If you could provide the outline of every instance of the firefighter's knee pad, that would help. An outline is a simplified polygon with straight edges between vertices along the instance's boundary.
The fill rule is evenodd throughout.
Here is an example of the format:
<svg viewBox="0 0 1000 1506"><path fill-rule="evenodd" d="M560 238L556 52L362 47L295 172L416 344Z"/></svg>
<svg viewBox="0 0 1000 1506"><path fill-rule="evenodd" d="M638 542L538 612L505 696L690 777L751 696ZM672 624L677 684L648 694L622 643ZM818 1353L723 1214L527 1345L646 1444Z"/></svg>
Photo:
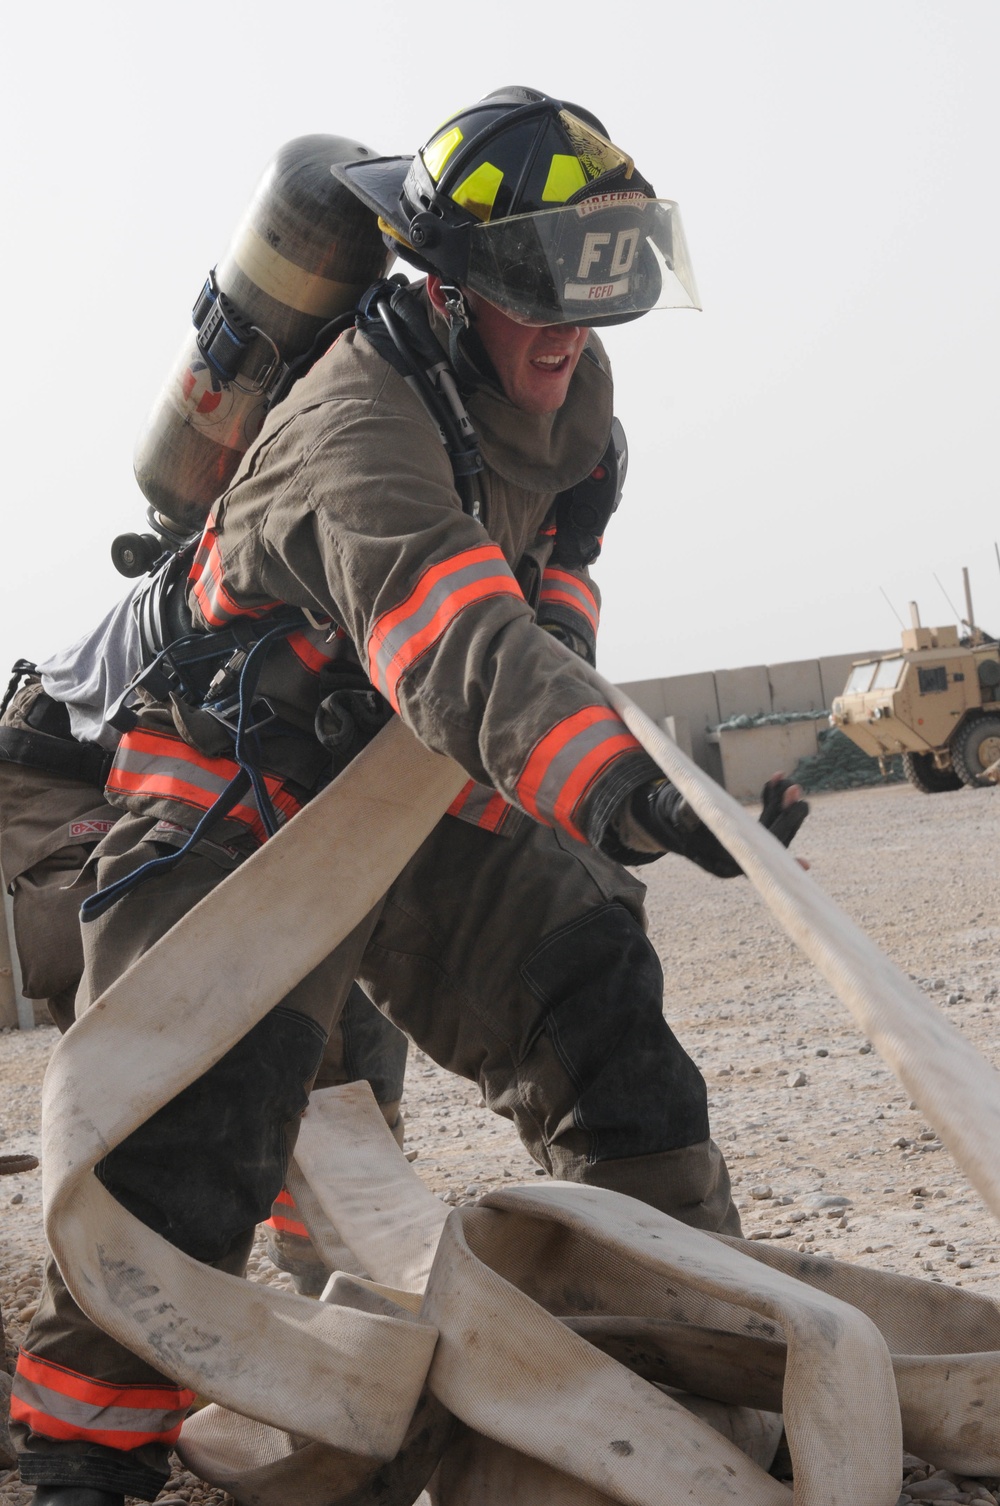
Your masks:
<svg viewBox="0 0 1000 1506"><path fill-rule="evenodd" d="M208 1071L157 1112L98 1163L96 1174L116 1199L145 1224L192 1257L205 1261L223 1260L237 1237L267 1217L284 1179L290 1149L325 1042L325 1034L315 1022L300 1012L277 1005Z"/></svg>
<svg viewBox="0 0 1000 1506"><path fill-rule="evenodd" d="M594 1162L673 1150L708 1140L707 1088L700 1073L663 1019L662 972L656 953L635 917L622 904L612 903L589 912L546 938L520 968L523 980L545 1009L540 1024L574 1089L573 1122L587 1136L587 1161Z"/></svg>

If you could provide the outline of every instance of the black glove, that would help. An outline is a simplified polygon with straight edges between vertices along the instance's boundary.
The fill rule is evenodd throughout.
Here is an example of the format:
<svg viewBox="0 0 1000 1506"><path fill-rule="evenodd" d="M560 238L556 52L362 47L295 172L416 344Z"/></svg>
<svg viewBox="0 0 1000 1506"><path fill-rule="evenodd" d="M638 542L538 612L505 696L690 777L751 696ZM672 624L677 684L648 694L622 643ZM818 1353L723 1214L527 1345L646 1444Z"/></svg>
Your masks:
<svg viewBox="0 0 1000 1506"><path fill-rule="evenodd" d="M630 813L643 830L666 850L679 853L719 878L733 878L742 872L740 865L702 822L680 792L667 780L639 787L631 797ZM762 792L763 806L759 820L784 846L788 847L808 813L808 804L800 799L783 809L782 800L792 781L776 776L766 783Z"/></svg>

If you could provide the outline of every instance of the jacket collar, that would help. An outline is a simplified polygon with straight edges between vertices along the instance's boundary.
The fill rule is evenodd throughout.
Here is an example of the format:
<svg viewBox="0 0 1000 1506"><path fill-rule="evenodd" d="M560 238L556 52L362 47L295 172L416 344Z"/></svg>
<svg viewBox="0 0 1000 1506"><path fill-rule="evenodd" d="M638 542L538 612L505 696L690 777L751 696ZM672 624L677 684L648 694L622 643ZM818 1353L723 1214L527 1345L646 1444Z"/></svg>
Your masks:
<svg viewBox="0 0 1000 1506"><path fill-rule="evenodd" d="M606 450L613 414L613 387L607 355L593 330L573 376L565 403L556 412L543 415L528 414L515 407L495 384L484 378L467 402L468 410L480 438L484 460L501 478L528 491L559 492L577 483L592 472ZM423 291L431 327L445 351L448 345L447 322L434 308Z"/></svg>

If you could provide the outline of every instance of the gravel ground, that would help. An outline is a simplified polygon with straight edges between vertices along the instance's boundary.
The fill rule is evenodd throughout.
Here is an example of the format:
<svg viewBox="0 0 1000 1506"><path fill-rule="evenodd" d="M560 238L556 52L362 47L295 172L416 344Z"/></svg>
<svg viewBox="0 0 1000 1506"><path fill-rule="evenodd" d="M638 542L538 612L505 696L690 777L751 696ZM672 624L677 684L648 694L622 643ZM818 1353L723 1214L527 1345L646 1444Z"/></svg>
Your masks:
<svg viewBox="0 0 1000 1506"><path fill-rule="evenodd" d="M829 988L778 929L748 883L718 881L675 859L647 870L651 934L665 966L667 1016L708 1080L714 1133L727 1155L747 1237L790 1240L797 1248L1000 1296L1000 1252L994 1220L912 1101L860 1034ZM997 1062L995 1018L1000 1016L1000 908L996 866L1000 843L1000 788L924 797L904 785L811 796L812 814L796 845L812 864L812 877L906 970L989 1060ZM537 1174L509 1126L484 1110L477 1088L451 1079L418 1051L411 1056L406 1090L407 1144L421 1177L449 1203L469 1202L489 1188ZM39 1172L3 1177L0 1293L10 1357L35 1307L41 1244ZM0 1035L0 1154L38 1150L38 1094L54 1029ZM992 1480L975 1487L908 1458L905 1499L995 1502ZM225 1498L179 1473L166 1494L203 1506L221 1506ZM27 1506L31 1494L0 1468L0 1506ZM258 1248L251 1278L283 1282Z"/></svg>

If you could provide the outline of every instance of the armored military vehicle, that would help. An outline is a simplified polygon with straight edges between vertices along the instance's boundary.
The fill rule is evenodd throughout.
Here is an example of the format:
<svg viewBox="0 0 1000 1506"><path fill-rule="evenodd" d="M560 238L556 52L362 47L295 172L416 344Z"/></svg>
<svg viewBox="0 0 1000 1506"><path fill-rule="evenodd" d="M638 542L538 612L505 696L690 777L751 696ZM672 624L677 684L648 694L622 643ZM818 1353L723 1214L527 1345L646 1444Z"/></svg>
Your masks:
<svg viewBox="0 0 1000 1506"><path fill-rule="evenodd" d="M935 628L916 626L903 631L901 651L853 664L844 692L832 702L831 723L871 756L878 758L884 772L890 758L900 753L906 778L919 790L928 794L1000 782L1000 645L975 629L960 640L958 628L951 626Z"/></svg>

